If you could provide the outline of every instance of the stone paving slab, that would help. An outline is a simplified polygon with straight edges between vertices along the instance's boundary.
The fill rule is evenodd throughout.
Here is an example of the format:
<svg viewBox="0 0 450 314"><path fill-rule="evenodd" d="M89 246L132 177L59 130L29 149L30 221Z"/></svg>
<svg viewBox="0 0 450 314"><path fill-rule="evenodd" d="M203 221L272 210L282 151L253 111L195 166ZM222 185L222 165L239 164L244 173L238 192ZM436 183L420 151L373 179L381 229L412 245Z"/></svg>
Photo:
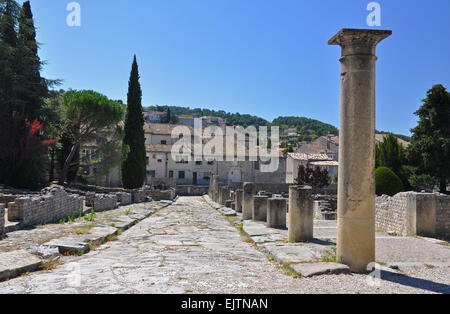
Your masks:
<svg viewBox="0 0 450 314"><path fill-rule="evenodd" d="M236 212L230 208L226 207L222 207L217 210L221 213L221 214L225 216L230 217L236 216Z"/></svg>
<svg viewBox="0 0 450 314"><path fill-rule="evenodd" d="M207 294L211 293L248 294L257 293L261 294L286 293L290 294L333 293L450 293L450 269L446 266L431 268L423 265L413 266L400 265L401 274L383 270L380 287L367 286L367 276L359 274L323 275L298 279L286 274L286 269L268 259L266 254L255 248L254 244L244 241L241 235L225 217L211 207L199 197L180 197L176 203L140 222L120 235L117 241L109 242L96 250L82 256L62 257L64 264L57 266L54 270L37 272L24 277L0 283L0 293L82 293L86 294L105 293L188 293ZM80 270L80 283L76 285L66 278L75 268Z"/></svg>
<svg viewBox="0 0 450 314"><path fill-rule="evenodd" d="M300 244L282 243L266 243L259 246L268 254L274 258L274 260L282 264L302 263L313 262L317 262L321 261L322 257L322 253L318 250L314 250L314 249L305 245Z"/></svg>
<svg viewBox="0 0 450 314"><path fill-rule="evenodd" d="M94 245L100 245L106 242L109 237L117 235L118 231L118 229L113 227L96 227L92 229L91 229L87 235L81 236L84 242Z"/></svg>
<svg viewBox="0 0 450 314"><path fill-rule="evenodd" d="M295 272L299 274L303 277L310 277L324 275L335 274L333 275L342 274L350 274L350 268L346 265L335 263L308 263L306 264L296 264L290 266Z"/></svg>
<svg viewBox="0 0 450 314"><path fill-rule="evenodd" d="M38 269L41 264L41 260L35 256L29 253L24 250L20 250L16 251L8 252L4 253L0 253L0 281L16 277L24 273L32 272Z"/></svg>
<svg viewBox="0 0 450 314"><path fill-rule="evenodd" d="M61 238L57 239L54 239L42 245L52 247L57 247L59 251L60 254L72 254L77 255L84 254L90 251L90 246L88 243L84 242L77 238Z"/></svg>

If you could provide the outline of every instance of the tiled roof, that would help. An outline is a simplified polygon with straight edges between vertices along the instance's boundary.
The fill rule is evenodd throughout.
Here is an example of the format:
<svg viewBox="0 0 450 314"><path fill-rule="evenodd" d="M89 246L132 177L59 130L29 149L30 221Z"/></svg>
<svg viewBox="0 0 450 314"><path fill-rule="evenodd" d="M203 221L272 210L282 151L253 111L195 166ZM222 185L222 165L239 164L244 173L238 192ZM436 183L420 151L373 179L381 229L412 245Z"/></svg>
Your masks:
<svg viewBox="0 0 450 314"><path fill-rule="evenodd" d="M152 144L154 145L146 145L146 151L152 153L150 152L155 152L155 153L159 152L170 153L172 150L172 146L173 145Z"/></svg>
<svg viewBox="0 0 450 314"><path fill-rule="evenodd" d="M296 160L307 161L313 160L318 161L328 161L333 160L325 154L314 154L294 153L289 153L288 155L292 158Z"/></svg>
<svg viewBox="0 0 450 314"><path fill-rule="evenodd" d="M165 124L159 123L149 123L151 124L146 124L145 128L145 132L149 134L160 135L171 135L173 131L176 127L184 127L184 128L188 127L192 135L194 134L194 130L190 127L185 125Z"/></svg>
<svg viewBox="0 0 450 314"><path fill-rule="evenodd" d="M335 161L313 161L315 162L311 162L308 164L315 166L339 166L339 162Z"/></svg>

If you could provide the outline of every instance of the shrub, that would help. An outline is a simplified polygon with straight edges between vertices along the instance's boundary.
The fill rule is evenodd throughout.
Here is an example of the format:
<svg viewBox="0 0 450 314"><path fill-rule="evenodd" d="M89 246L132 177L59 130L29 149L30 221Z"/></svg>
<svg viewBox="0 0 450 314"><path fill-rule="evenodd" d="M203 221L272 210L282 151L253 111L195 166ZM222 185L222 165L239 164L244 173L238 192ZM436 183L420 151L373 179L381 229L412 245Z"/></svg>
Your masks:
<svg viewBox="0 0 450 314"><path fill-rule="evenodd" d="M376 189L376 194L380 196L385 194L391 196L393 196L405 190L402 182L400 178L390 169L386 167L380 167L375 171Z"/></svg>

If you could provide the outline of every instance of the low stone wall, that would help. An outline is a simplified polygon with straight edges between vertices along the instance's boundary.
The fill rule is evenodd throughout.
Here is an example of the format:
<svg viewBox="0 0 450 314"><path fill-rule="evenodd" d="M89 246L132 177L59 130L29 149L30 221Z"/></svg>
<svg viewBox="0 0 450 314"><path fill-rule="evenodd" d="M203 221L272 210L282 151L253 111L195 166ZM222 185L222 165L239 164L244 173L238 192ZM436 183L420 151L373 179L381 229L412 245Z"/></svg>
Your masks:
<svg viewBox="0 0 450 314"><path fill-rule="evenodd" d="M119 192L120 193L116 193L117 197L118 204L119 202L120 204L120 206L124 206L128 205L132 203L132 197L131 193Z"/></svg>
<svg viewBox="0 0 450 314"><path fill-rule="evenodd" d="M184 185L179 185L181 186L176 186L176 195L181 196L202 196L206 194L208 194L209 186L202 186Z"/></svg>
<svg viewBox="0 0 450 314"><path fill-rule="evenodd" d="M96 213L97 212L98 212L110 210L117 208L117 195L113 194L99 194L91 193L87 195L86 196L85 203L87 207L92 207Z"/></svg>
<svg viewBox="0 0 450 314"><path fill-rule="evenodd" d="M391 197L386 195L376 198L376 228L379 229L390 232L400 235L407 235L407 193L401 193Z"/></svg>
<svg viewBox="0 0 450 314"><path fill-rule="evenodd" d="M172 201L176 196L176 192L175 189L170 189L168 190L147 190L146 193L147 196L152 198L152 200L159 201L164 200L168 200Z"/></svg>
<svg viewBox="0 0 450 314"><path fill-rule="evenodd" d="M438 236L448 239L450 238L450 196L441 196L437 198L436 207L436 232Z"/></svg>
<svg viewBox="0 0 450 314"><path fill-rule="evenodd" d="M289 193L289 188L291 184L268 183L267 183L254 183L255 189L255 193L257 193L260 191L264 191L273 194ZM231 190L234 190L243 189L243 182L229 182L228 186L229 186Z"/></svg>
<svg viewBox="0 0 450 314"><path fill-rule="evenodd" d="M449 238L450 234L450 196L428 193L403 192L392 197L386 196L377 197L376 202L376 228L399 235L408 235L412 236L417 235L422 236L444 238Z"/></svg>
<svg viewBox="0 0 450 314"><path fill-rule="evenodd" d="M83 207L83 198L76 195L69 194L61 187L54 187L44 190L47 192L45 195L33 197L22 197L18 198L13 202L8 204L8 221L22 221L23 226L35 226L40 224L56 222L60 219L72 216L73 213L78 214Z"/></svg>
<svg viewBox="0 0 450 314"><path fill-rule="evenodd" d="M5 222L5 204L0 204L0 239L4 236L5 230L4 232Z"/></svg>

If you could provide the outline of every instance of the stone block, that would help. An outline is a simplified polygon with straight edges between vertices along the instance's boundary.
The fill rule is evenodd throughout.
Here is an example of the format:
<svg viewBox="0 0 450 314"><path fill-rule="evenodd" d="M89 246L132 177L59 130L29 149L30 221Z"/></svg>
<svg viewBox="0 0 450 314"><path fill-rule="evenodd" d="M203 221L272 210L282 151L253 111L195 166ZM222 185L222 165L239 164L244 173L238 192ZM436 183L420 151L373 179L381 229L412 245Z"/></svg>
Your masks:
<svg viewBox="0 0 450 314"><path fill-rule="evenodd" d="M242 211L243 219L245 220L249 220L253 218L253 197L255 193L255 185L254 183L246 182L248 183L244 183L243 194L243 204Z"/></svg>
<svg viewBox="0 0 450 314"><path fill-rule="evenodd" d="M87 253L90 251L90 245L87 243L83 242L78 239L68 238L61 238L59 239L55 239L48 242L44 244L44 246L55 247L57 247L60 254L75 254L75 255Z"/></svg>
<svg viewBox="0 0 450 314"><path fill-rule="evenodd" d="M290 186L289 209L289 215L288 238L290 243L309 241L313 239L313 232L314 214L312 194L312 188L308 186Z"/></svg>
<svg viewBox="0 0 450 314"><path fill-rule="evenodd" d="M286 206L287 200L282 198L270 198L269 200L268 198L267 217L267 226L273 228L286 228Z"/></svg>
<svg viewBox="0 0 450 314"><path fill-rule="evenodd" d="M267 218L267 202L269 198L268 196L254 196L253 199L253 207L252 216L253 220L266 222Z"/></svg>
<svg viewBox="0 0 450 314"><path fill-rule="evenodd" d="M336 275L337 274L350 274L350 268L346 265L335 263L303 263L301 264L294 264L290 266L294 271L298 273L303 277L310 277L322 275L332 274Z"/></svg>
<svg viewBox="0 0 450 314"><path fill-rule="evenodd" d="M35 256L29 253L24 250L20 250L16 251L8 252L4 253L0 253L0 281L9 279L14 278L24 273L36 271L41 264L41 260Z"/></svg>
<svg viewBox="0 0 450 314"><path fill-rule="evenodd" d="M243 195L244 191L241 189L237 189L235 195L236 209L235 209L237 213L242 213L243 199Z"/></svg>

